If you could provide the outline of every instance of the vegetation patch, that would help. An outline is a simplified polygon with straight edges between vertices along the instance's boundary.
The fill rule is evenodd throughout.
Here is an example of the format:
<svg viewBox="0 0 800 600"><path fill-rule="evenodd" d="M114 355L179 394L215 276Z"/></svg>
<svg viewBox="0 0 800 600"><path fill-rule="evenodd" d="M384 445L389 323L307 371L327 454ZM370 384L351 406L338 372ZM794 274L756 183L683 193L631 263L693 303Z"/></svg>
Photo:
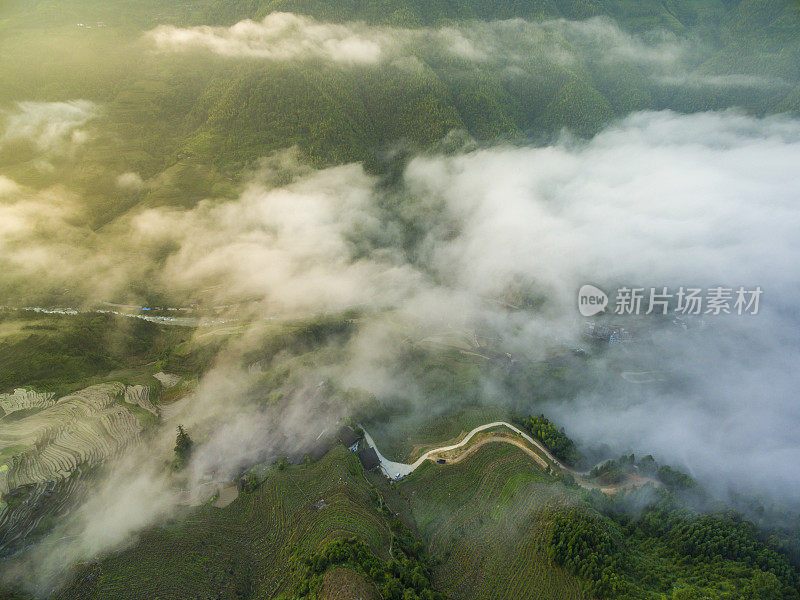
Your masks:
<svg viewBox="0 0 800 600"><path fill-rule="evenodd" d="M533 437L538 440L558 459L568 464L574 464L580 459L580 455L576 448L575 443L567 436L563 427L559 429L548 420L545 415L541 414L537 416L519 417L514 417L514 423Z"/></svg>
<svg viewBox="0 0 800 600"><path fill-rule="evenodd" d="M296 584L295 598L321 599L328 570L332 567L337 568L343 565L368 578L377 588L381 597L387 600L445 600L443 596L432 588L430 574L422 545L418 543L400 521L395 520L392 524L393 537L392 556L388 561L379 559L373 555L368 546L356 538L351 538L336 540L328 544L321 552L303 557L294 567L301 572L301 580Z"/></svg>
<svg viewBox="0 0 800 600"><path fill-rule="evenodd" d="M601 497L595 492L587 495L588 503L579 508L556 515L550 541L550 554L555 562L586 582L586 590L594 597L650 600L707 598L713 600L794 600L800 596L798 571L776 547L774 542L763 537L754 526L733 512L705 515L695 513L686 508L668 491L655 491L651 488L620 498ZM658 500L631 515L631 509L647 494L657 493ZM598 514L590 506L600 509L605 514Z"/></svg>
<svg viewBox="0 0 800 600"><path fill-rule="evenodd" d="M549 477L534 460L517 447L506 444L487 444L463 461L442 468L428 462L397 485L398 499L392 510L405 511L425 540L434 563L433 576L434 585L450 598L467 600L534 597L549 600L572 600L584 598L581 581L553 563L549 555L550 512L573 502L574 492Z"/></svg>
<svg viewBox="0 0 800 600"><path fill-rule="evenodd" d="M323 578L319 595L319 600L351 600L356 597L365 600L378 600L379 596L374 584L365 576L352 568L342 566L329 569Z"/></svg>

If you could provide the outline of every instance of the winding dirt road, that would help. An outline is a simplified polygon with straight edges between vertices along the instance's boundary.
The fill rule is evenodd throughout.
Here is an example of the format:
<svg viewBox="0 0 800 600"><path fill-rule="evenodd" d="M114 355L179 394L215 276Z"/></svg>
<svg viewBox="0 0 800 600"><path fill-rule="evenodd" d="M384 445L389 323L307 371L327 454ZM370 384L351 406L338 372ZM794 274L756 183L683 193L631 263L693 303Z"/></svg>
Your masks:
<svg viewBox="0 0 800 600"><path fill-rule="evenodd" d="M436 455L463 447L477 434L486 430L499 427L505 427L523 438L538 450L541 454L529 450L529 454L536 457L538 463L547 468L549 461L564 471L574 473L571 469L561 463L539 442L512 424L502 421L498 421L479 426L470 431L459 443L432 449L426 452L413 463L409 464L391 461L383 457L369 433L364 429L365 438L369 446L375 449L380 461L383 472L390 478L404 477L413 472L427 460L433 460ZM510 438L498 438L498 441L510 442Z"/></svg>
<svg viewBox="0 0 800 600"><path fill-rule="evenodd" d="M620 490L638 486L650 482L659 485L657 481L637 475L633 475L620 484L609 486L602 486L588 479L588 472L577 471L562 463L538 441L512 424L502 421L498 421L479 426L470 431L461 441L456 444L431 449L411 464L390 461L381 454L370 434L361 425L367 444L375 450L379 459L382 472L390 479L399 479L408 475L418 468L427 460L435 460L445 454L464 447L478 434L484 431L502 427L507 429L517 435L493 435L479 439L464 452L448 459L448 465L459 462L489 443L506 443L516 446L527 454L544 469L551 468L572 475L580 486L589 489L598 489L604 493L615 493Z"/></svg>

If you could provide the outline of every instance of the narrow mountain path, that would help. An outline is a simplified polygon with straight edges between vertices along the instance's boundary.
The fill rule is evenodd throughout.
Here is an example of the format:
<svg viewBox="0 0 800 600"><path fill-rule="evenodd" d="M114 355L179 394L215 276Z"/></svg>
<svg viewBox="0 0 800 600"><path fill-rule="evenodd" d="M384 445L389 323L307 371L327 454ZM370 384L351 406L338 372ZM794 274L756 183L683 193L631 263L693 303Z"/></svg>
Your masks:
<svg viewBox="0 0 800 600"><path fill-rule="evenodd" d="M388 460L381 454L370 434L364 429L365 438L369 446L375 449L380 461L383 472L390 478L404 477L411 473L429 459L433 459L435 455L457 449L467 445L474 436L483 431L499 427L504 427L519 435L538 450L546 459L564 471L573 472L570 468L564 465L556 458L539 442L512 424L502 421L497 421L479 426L470 431L461 441L456 444L435 448L426 452L413 463L407 464ZM540 455L539 460L544 462Z"/></svg>
<svg viewBox="0 0 800 600"><path fill-rule="evenodd" d="M379 459L382 472L391 479L399 479L410 474L418 468L427 460L435 460L443 454L467 446L476 435L487 430L504 427L512 432L517 436L496 435L480 439L463 453L453 459L447 460L449 464L459 462L488 443L507 443L516 446L528 454L544 469L553 468L573 476L578 484L587 489L598 489L605 493L614 493L619 490L650 482L659 484L654 480L637 475L617 485L602 486L588 479L589 472L577 471L559 461L543 444L514 425L504 421L496 421L479 426L470 431L460 442L451 445L434 448L426 452L414 462L409 464L389 460L381 454L372 436L361 425L367 444L375 450Z"/></svg>

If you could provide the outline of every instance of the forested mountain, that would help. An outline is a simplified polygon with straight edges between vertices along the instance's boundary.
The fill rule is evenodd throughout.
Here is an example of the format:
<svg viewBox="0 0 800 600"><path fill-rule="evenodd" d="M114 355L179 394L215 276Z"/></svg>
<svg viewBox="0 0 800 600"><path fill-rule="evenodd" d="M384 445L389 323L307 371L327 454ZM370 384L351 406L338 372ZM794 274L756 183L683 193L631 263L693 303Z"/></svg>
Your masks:
<svg viewBox="0 0 800 600"><path fill-rule="evenodd" d="M75 182L97 196L96 163L124 162L147 177L165 171L184 184L182 202L225 190L227 180L272 151L297 144L305 158L317 166L354 161L374 162L375 157L401 144L417 150L448 143L543 140L566 128L576 135L590 135L630 111L670 109L687 112L735 107L758 114L800 111L800 43L796 35L800 9L796 1L625 1L449 2L344 2L262 1L165 3L81 0L64 8L58 1L6 2L0 28L0 102L84 98L102 105L97 138L85 160L94 164L74 174ZM296 60L260 55L251 39L300 34L311 47L333 22L341 29L331 34L340 41L348 36L377 47L378 57L340 59L324 52L304 53ZM35 177L27 167L25 149L7 142L0 149L0 162L22 179ZM201 30L210 38L179 47L169 42L159 45L152 33L161 31L162 39L201 24L216 24L220 28ZM256 20L250 41L226 28L245 18ZM175 203L175 194L162 189L145 200L152 204ZM226 54L209 45L226 39L240 45ZM104 223L122 208L99 207L97 218ZM89 31L76 23L102 23ZM274 16L276 12L293 13L288 21ZM67 54L58 50L68 43L72 49ZM143 200L130 198L124 206Z"/></svg>

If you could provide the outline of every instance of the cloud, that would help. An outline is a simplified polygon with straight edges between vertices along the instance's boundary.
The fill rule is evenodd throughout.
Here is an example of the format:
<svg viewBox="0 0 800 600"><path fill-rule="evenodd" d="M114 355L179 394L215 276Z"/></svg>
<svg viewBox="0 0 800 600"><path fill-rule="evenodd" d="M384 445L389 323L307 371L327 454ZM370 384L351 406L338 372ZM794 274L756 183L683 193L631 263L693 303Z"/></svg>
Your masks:
<svg viewBox="0 0 800 600"><path fill-rule="evenodd" d="M480 295L498 294L516 275L537 283L560 308L548 320L567 320L575 310L575 292L582 283L601 282L612 288L624 284L632 286L760 286L766 291L758 317L718 319L700 333L680 334L651 325L653 341L613 355L618 367L607 366L596 390L568 404L555 397L546 410L585 442L613 441L620 451L651 452L687 467L720 492L729 487L759 491L792 501L790 490L800 484L798 414L794 399L800 354L790 332L797 330L800 284L793 263L800 246L800 186L791 165L800 158L800 122L783 117L756 119L734 112L681 115L665 112L635 114L583 144L565 139L551 147L490 149L458 157L414 159L406 172L407 183L419 196L440 196L461 224L460 234L435 245L431 265L454 287ZM618 376L618 370L658 370L669 377L670 388L631 385ZM544 325L538 323L525 334L534 336Z"/></svg>
<svg viewBox="0 0 800 600"><path fill-rule="evenodd" d="M205 202L192 211L154 209L136 215L130 224L140 244L171 244L178 248L165 262L160 276L185 290L222 284L220 300L258 296L278 314L290 311L338 310L367 301L371 303L391 303L403 297L415 286L418 276L389 251L384 259L353 259L350 238L356 228L367 230L378 226L372 202L375 180L365 175L359 165L349 165L316 172L284 187L267 190L260 182L248 186L236 202Z"/></svg>
<svg viewBox="0 0 800 600"><path fill-rule="evenodd" d="M187 28L160 26L146 34L158 50L171 51L202 48L226 57L254 57L272 60L289 60L305 58L316 58L351 64L376 63L383 57L386 41L380 39L380 31L363 26L319 23L310 18L288 13L272 13L260 22L245 20L230 27L215 27L203 26Z"/></svg>
<svg viewBox="0 0 800 600"><path fill-rule="evenodd" d="M87 132L81 128L98 115L98 105L86 100L75 100L66 102L17 102L15 110L5 111L2 115L4 127L0 140L0 148L12 143L23 141L32 143L39 151L61 153L66 151L70 146L83 144L87 138Z"/></svg>
<svg viewBox="0 0 800 600"><path fill-rule="evenodd" d="M345 379L383 395L399 376L392 366L397 354L397 322L429 331L466 331L487 320L493 321L507 342L535 355L556 339L578 341L581 328L574 297L581 284L594 281L602 286L761 286L765 291L759 316L716 320L702 335L653 332L655 343L639 345L636 361L685 383L670 392L628 384L611 368L601 393L583 396L568 406L555 402L550 409L585 441L617 440L619 445L678 461L718 485L749 486L753 481L779 495L787 482L800 482L800 458L793 395L800 355L789 334L798 327L795 300L800 292L794 261L800 246L800 186L793 169L800 157L800 122L784 117L754 118L734 111L681 115L667 111L635 113L585 142L565 138L549 147L496 147L453 156L419 156L408 164L401 189L389 193L354 165L312 173L285 187L271 190L253 185L236 202L204 206L192 211L145 213L137 223L138 236L161 227L176 234L177 252L164 264L168 279L184 283L225 281L224 293L262 297L274 315L294 309L335 310L354 305L393 310L395 325L368 319L350 349ZM510 314L486 305L486 298L497 298L521 280L549 299L543 312ZM413 248L403 247L402 221L425 225ZM778 471L758 468L772 462L787 465ZM745 438L769 443L741 444Z"/></svg>
<svg viewBox="0 0 800 600"><path fill-rule="evenodd" d="M659 83L666 85L694 88L701 88L705 87L714 88L789 88L794 86L789 82L780 78L751 74L712 74L706 75L698 73L654 76L653 79Z"/></svg>
<svg viewBox="0 0 800 600"><path fill-rule="evenodd" d="M57 185L38 191L18 186L5 202L0 202L0 280L3 292L3 299L13 304L35 302L55 291L71 290L77 298L97 301L127 287L133 277L142 276L148 265L136 262L114 246L119 241L110 236L99 235L86 224L86 215L80 198Z"/></svg>
<svg viewBox="0 0 800 600"><path fill-rule="evenodd" d="M169 472L164 469L164 462L169 459L162 450L168 448L167 431L150 440L147 452L142 447L128 449L128 454L109 460L104 469L91 483L91 491L74 511L58 520L53 533L15 561L9 560L3 578L5 582L13 579L21 582L33 593L45 595L60 581L60 577L76 562L91 560L99 554L124 547L134 543L139 532L151 524L172 514L177 505L179 487L171 481Z"/></svg>
<svg viewBox="0 0 800 600"><path fill-rule="evenodd" d="M0 198L5 196L9 196L19 191L21 188L18 184L9 178L0 175Z"/></svg>
<svg viewBox="0 0 800 600"><path fill-rule="evenodd" d="M331 431L334 423L343 416L341 407L326 402L318 385L319 371L305 373L298 369L292 374L297 385L286 402L271 407L251 400L260 392L258 376L225 364L207 372L189 398L183 400L186 407L150 433L146 444L127 447L122 455L107 461L98 476L85 484L88 492L75 510L60 517L53 532L43 541L9 563L3 579L21 581L31 591L44 595L59 583L70 565L91 560L98 555L123 549L135 543L139 533L148 526L173 516L179 506L207 501L212 489L207 476L213 472L215 480L230 481L255 462L289 454L304 454L323 430ZM174 456L175 428L180 423L189 431L195 443L192 459L185 470L175 474L168 466Z"/></svg>
<svg viewBox="0 0 800 600"><path fill-rule="evenodd" d="M615 442L620 451L651 452L664 462L678 462L721 490L754 486L787 499L800 482L799 415L794 399L800 362L796 339L800 285L795 264L800 245L800 182L794 174L800 157L800 122L786 117L756 118L732 111L683 115L667 111L637 113L609 127L590 140L561 139L549 146L495 147L446 156L429 154L413 158L394 187L353 164L316 171L299 165L290 151L265 164L235 200L208 200L191 209L145 209L94 233L76 226L76 202L62 191L27 192L0 207L1 255L36 284L47 278L97 294L123 289L127 282L145 280L164 293L185 297L203 292L215 303L248 301L253 320L204 377L185 417L200 445L191 478L213 467L230 474L266 453L294 451L346 412L318 384L330 381L419 407L419 414L433 415L461 399L431 398L399 362L407 337L468 336L487 324L496 332L500 346L534 357L579 341L582 322L574 298L581 284L655 286L761 286L765 291L759 316L711 319L706 329L690 332L638 322L645 333L636 347L610 351L578 375L591 385L575 398L551 397L543 408L518 399L517 408L546 411L584 442ZM96 522L79 517L67 525L77 528L77 558L124 543L132 532L170 512L172 481L155 467L141 467L148 477L133 476L124 462L78 515L101 514L116 525L98 536ZM236 362L247 349L257 348L270 319L337 311L356 306L365 309L352 338L315 355L321 363L294 361L288 352L271 358L288 379L278 385L281 400L267 405L263 381ZM547 299L539 311L511 311L497 301L519 283ZM669 388L628 383L618 373L629 370L658 370L669 380ZM131 462L156 448L156 463L170 453L173 423L168 424L154 443L132 453ZM475 394L481 396L496 382L486 380Z"/></svg>
<svg viewBox="0 0 800 600"><path fill-rule="evenodd" d="M430 293L485 297L498 295L520 277L541 284L556 305L571 306L573 292L585 281L632 282L643 274L654 285L689 285L693 280L734 285L767 284L782 298L793 291L792 258L785 250L796 246L794 197L800 192L792 176L800 135L797 121L778 117L756 119L733 111L687 115L659 112L634 114L583 143L566 138L547 147L499 147L450 156L419 156L408 165L401 190L388 191L356 164L309 172L294 164L280 166L297 172L292 183L276 187L259 174L235 201L207 200L192 209L156 208L132 213L98 233L81 226L80 201L58 188L26 193L1 206L4 260L33 279L87 279L82 285L109 293L115 285L147 277L156 286L186 296L215 285L218 302L257 297L275 313L341 310L350 306L395 307ZM419 227L411 242L407 227Z"/></svg>
<svg viewBox="0 0 800 600"><path fill-rule="evenodd" d="M453 158L414 159L406 172L407 184L421 196L442 197L463 228L462 234L437 247L432 263L462 286L483 293L497 290L498 281L516 274L533 276L563 290L565 303L578 283L593 277L617 281L643 276L669 284L688 278L754 281L771 274L784 292L792 283L786 249L797 244L794 228L798 217L792 200L800 191L791 174L790 164L800 148L798 122L784 118L754 119L735 112L683 115L663 112L635 114L601 133L584 145L566 140L549 147L490 149Z"/></svg>
<svg viewBox="0 0 800 600"><path fill-rule="evenodd" d="M342 67L358 65L392 65L407 71L419 71L431 67L438 71L489 70L511 77L527 75L552 79L554 69L587 74L602 80L619 67L630 69L625 76L640 74L651 79L657 92L659 86L728 90L742 88L786 88L793 85L790 81L756 72L732 72L724 64L713 70L707 69L717 50L712 43L703 43L689 35L681 37L660 28L632 34L608 17L595 17L583 20L557 19L531 22L520 18L491 21L465 21L452 26L410 28L371 25L361 22L335 24L319 22L309 17L287 13L272 13L259 22L245 20L229 27L188 27L160 26L146 33L145 37L158 52L201 50L228 58L253 58L272 61L320 60L335 63Z"/></svg>
<svg viewBox="0 0 800 600"><path fill-rule="evenodd" d="M476 21L438 28L406 28L368 25L358 22L340 24L320 23L309 17L286 13L272 13L259 22L245 20L229 27L188 27L160 26L148 32L145 37L160 51L181 51L201 49L229 58L251 57L277 61L319 59L345 64L373 64L389 61L407 60L421 54L429 57L454 57L478 63L530 64L542 59L563 64L573 64L595 56L606 63L618 61L649 64L674 63L682 57L683 51L676 38L665 33L656 32L643 37L626 33L610 19L594 18L583 21L558 20L533 22L517 19L487 22Z"/></svg>
<svg viewBox="0 0 800 600"><path fill-rule="evenodd" d="M144 186L144 182L141 176L135 172L127 172L119 175L116 179L116 183L119 188L125 190L136 190L140 189Z"/></svg>
<svg viewBox="0 0 800 600"><path fill-rule="evenodd" d="M607 64L620 62L645 65L670 65L680 63L692 49L686 40L680 40L673 34L660 30L654 30L641 34L633 34L623 29L612 19L604 17L594 17L580 21L562 19L533 23L518 19L489 24L488 31L493 33L497 40L497 53L502 53L511 40L522 40L530 50L540 47L551 49L560 47L564 55L572 55L571 63L580 60L597 61Z"/></svg>
<svg viewBox="0 0 800 600"><path fill-rule="evenodd" d="M758 119L734 112L683 115L662 112L634 114L584 143L566 139L548 147L499 147L451 156L419 156L405 170L403 190L388 192L357 164L310 172L291 161L279 167L297 172L292 183L274 188L269 176L257 176L235 201L207 200L192 209L157 208L134 212L98 233L77 225L82 219L79 201L58 188L28 193L2 206L3 260L31 279L69 281L108 294L128 281L145 278L181 297L217 285L216 302L258 297L274 314L338 310L357 305L396 308L428 293L479 297L496 296L521 277L543 286L555 305L571 306L573 293L585 281L635 282L642 273L654 285L689 285L693 280L746 285L766 282L782 297L794 290L789 248L794 247L797 218L792 200L799 191L791 175L798 145L798 121L778 117ZM410 223L419 228L411 248L406 237Z"/></svg>

